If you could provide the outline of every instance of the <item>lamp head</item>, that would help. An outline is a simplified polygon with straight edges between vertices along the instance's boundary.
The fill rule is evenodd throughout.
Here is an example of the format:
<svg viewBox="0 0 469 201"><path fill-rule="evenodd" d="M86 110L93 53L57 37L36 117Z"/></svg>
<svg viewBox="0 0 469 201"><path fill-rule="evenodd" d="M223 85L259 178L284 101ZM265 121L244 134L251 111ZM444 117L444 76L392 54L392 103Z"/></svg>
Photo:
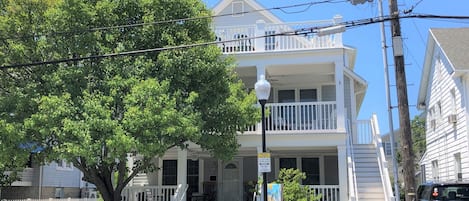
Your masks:
<svg viewBox="0 0 469 201"><path fill-rule="evenodd" d="M270 83L266 80L264 75L261 75L259 80L255 83L255 89L257 98L259 101L264 100L266 100L265 101L269 99L270 91L271 87Z"/></svg>

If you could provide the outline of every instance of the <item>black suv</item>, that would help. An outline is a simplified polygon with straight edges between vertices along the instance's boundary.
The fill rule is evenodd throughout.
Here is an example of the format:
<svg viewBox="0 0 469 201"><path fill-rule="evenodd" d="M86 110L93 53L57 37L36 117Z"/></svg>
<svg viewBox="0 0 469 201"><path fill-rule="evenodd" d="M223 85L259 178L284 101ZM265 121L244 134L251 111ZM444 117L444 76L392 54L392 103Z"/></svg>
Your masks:
<svg viewBox="0 0 469 201"><path fill-rule="evenodd" d="M417 201L469 201L469 183L427 183L419 186L417 190Z"/></svg>

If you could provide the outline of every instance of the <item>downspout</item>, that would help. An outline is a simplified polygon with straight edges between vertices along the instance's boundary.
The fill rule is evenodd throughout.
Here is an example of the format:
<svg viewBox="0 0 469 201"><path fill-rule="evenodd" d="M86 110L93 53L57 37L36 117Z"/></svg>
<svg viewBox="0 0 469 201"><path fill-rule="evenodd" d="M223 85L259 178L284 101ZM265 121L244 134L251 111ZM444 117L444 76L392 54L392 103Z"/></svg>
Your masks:
<svg viewBox="0 0 469 201"><path fill-rule="evenodd" d="M42 183L43 171L43 167L44 166L40 165L39 172L39 179L38 192L39 190L38 195L38 199L41 199L42 193Z"/></svg>

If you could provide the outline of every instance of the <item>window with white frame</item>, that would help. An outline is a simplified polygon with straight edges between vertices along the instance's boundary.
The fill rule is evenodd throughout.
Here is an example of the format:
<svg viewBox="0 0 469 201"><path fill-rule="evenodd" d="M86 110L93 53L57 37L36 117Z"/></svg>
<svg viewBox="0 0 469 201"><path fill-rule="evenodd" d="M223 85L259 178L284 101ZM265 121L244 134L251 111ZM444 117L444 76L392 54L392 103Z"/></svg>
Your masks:
<svg viewBox="0 0 469 201"><path fill-rule="evenodd" d="M455 179L458 181L462 181L462 172L461 161L461 157L460 153L456 153L455 155L454 153L454 167Z"/></svg>
<svg viewBox="0 0 469 201"><path fill-rule="evenodd" d="M432 177L434 181L439 181L439 169L438 162L439 161L436 160L432 161Z"/></svg>
<svg viewBox="0 0 469 201"><path fill-rule="evenodd" d="M420 173L421 183L426 183L426 173L425 164L424 164L420 166Z"/></svg>
<svg viewBox="0 0 469 201"><path fill-rule="evenodd" d="M58 170L73 170L73 164L65 160L56 160L55 162L57 166L56 166Z"/></svg>
<svg viewBox="0 0 469 201"><path fill-rule="evenodd" d="M162 180L162 184L165 185L177 185L177 160L163 160Z"/></svg>

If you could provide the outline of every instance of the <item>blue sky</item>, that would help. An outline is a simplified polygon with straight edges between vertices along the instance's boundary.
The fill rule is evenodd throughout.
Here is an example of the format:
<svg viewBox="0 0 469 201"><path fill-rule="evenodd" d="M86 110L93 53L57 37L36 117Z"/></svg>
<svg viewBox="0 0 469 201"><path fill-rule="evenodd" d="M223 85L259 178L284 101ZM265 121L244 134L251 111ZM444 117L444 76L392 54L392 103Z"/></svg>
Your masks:
<svg viewBox="0 0 469 201"><path fill-rule="evenodd" d="M379 122L381 133L385 134L389 132L388 113L386 98L384 76L384 68L382 58L380 27L378 23L349 29L343 34L343 41L345 45L357 48L357 56L355 66L355 71L368 82L368 89L361 109L359 113L359 119L369 119L373 113L377 114ZM404 57L406 65L406 74L408 89L409 110L411 119L423 112L416 109L416 105L428 33L430 28L465 27L469 27L469 20L425 19L401 19L401 28L403 39ZM290 8L284 12L276 10L272 12L286 22L330 19L337 14L342 15L344 21L350 21L374 17L378 17L378 0L354 6L350 2L317 4L307 8L307 6ZM398 0L400 10L406 10L415 6L412 13L419 14L452 15L469 15L469 0ZM315 2L320 0L256 0L266 8L269 8ZM395 85L394 64L392 55L388 54L390 85L391 98L392 106L397 106L397 102ZM395 129L399 128L398 111L396 107L393 111L393 120ZM386 24L387 45L391 46L389 23ZM212 9L220 0L203 0ZM388 1L383 1L384 14L389 15ZM389 49L389 53L393 52Z"/></svg>

